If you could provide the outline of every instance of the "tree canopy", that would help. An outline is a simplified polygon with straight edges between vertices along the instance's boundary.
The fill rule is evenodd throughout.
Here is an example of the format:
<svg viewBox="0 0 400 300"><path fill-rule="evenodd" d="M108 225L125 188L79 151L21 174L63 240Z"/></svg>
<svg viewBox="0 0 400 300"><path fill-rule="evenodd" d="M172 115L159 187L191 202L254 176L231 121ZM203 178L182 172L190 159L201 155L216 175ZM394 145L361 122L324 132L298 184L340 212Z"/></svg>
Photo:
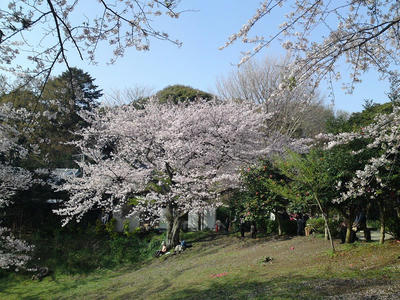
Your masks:
<svg viewBox="0 0 400 300"><path fill-rule="evenodd" d="M268 130L270 115L265 113L262 107L251 103L239 103L232 101L221 102L215 101L198 101L193 103L163 104L155 99L144 105L144 109L138 109L133 106L121 106L90 114L91 126L82 130L82 139L75 143L88 158L88 162L79 164L84 174L82 178L68 178L62 189L70 193L70 199L57 213L65 217L65 224L72 219L79 219L90 210L96 207L107 211L121 212L125 206L129 206L128 214L136 214L146 223L161 218L161 208L166 208L168 212L168 231L173 237L168 242L168 246L173 246L178 242L176 234L183 215L190 210L202 210L211 204L205 200L215 198L220 191L238 184L238 167L252 162L268 154L281 151L287 147L302 151L307 147L301 142L284 139Z"/></svg>
<svg viewBox="0 0 400 300"><path fill-rule="evenodd" d="M202 99L207 100L211 100L214 96L211 94L188 86L178 85L174 85L168 86L156 93L156 98L162 103L166 103L170 101L176 104L183 102L190 102Z"/></svg>

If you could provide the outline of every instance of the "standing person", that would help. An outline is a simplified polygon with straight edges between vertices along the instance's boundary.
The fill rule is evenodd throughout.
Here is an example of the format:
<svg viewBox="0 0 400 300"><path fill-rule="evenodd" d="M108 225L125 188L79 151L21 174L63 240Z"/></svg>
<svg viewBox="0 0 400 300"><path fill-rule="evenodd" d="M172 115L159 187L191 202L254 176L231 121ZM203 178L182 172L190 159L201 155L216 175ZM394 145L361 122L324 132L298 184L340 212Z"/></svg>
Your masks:
<svg viewBox="0 0 400 300"><path fill-rule="evenodd" d="M240 222L239 227L240 227L241 237L244 237L245 231L245 218L242 216L241 215L239 222Z"/></svg>
<svg viewBox="0 0 400 300"><path fill-rule="evenodd" d="M366 222L366 216L365 212L361 209L355 220L353 224L353 226L356 230L357 233L359 230L363 230L364 234L364 237L366 241L371 241L371 236L370 231L367 227Z"/></svg>
<svg viewBox="0 0 400 300"><path fill-rule="evenodd" d="M299 235L304 236L304 220L302 215L300 214L298 214L296 219L297 225L297 235L299 236L301 236Z"/></svg>
<svg viewBox="0 0 400 300"><path fill-rule="evenodd" d="M225 227L223 223L219 220L217 220L216 223L216 232L218 232L225 231Z"/></svg>
<svg viewBox="0 0 400 300"><path fill-rule="evenodd" d="M227 232L230 232L231 222L230 223L230 219L228 216L225 220L225 228Z"/></svg>
<svg viewBox="0 0 400 300"><path fill-rule="evenodd" d="M255 239L257 234L257 230L255 222L254 221L251 225L250 229L251 235L252 238Z"/></svg>
<svg viewBox="0 0 400 300"><path fill-rule="evenodd" d="M344 244L346 239L347 227L346 223L343 220L340 224L340 230L341 244Z"/></svg>

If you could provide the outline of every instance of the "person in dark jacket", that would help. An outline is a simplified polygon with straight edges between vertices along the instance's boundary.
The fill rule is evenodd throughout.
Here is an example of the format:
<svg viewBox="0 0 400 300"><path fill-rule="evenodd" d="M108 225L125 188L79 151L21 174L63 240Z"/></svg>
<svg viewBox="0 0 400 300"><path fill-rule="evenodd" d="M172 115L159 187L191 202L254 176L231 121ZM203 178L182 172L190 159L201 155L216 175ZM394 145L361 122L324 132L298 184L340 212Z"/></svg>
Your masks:
<svg viewBox="0 0 400 300"><path fill-rule="evenodd" d="M301 214L298 214L296 219L297 225L297 235L302 236L304 236L305 232L304 233L305 223L303 217Z"/></svg>
<svg viewBox="0 0 400 300"><path fill-rule="evenodd" d="M370 231L367 227L366 220L366 215L364 211L362 210L360 210L353 224L353 228L358 232L359 230L363 230L364 234L364 237L366 241L371 241L371 236Z"/></svg>
<svg viewBox="0 0 400 300"><path fill-rule="evenodd" d="M251 225L250 230L251 236L254 240L255 239L257 234L257 230L255 222L254 221Z"/></svg>

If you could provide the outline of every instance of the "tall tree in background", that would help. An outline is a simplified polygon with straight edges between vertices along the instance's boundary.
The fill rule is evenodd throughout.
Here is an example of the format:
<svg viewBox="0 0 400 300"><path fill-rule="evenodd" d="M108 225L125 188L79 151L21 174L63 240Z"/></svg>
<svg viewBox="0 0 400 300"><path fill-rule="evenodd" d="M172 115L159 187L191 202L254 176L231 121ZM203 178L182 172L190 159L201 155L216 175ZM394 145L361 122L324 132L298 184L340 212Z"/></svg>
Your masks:
<svg viewBox="0 0 400 300"><path fill-rule="evenodd" d="M217 86L218 96L222 99L232 99L248 101L264 105L267 112L274 114L275 124L275 129L279 129L281 133L290 136L312 137L324 130L326 121L332 113L330 109L324 106L322 100L317 91L312 88L309 83L305 82L298 84L294 81L291 82L286 76L290 63L289 58L277 60L267 59L260 61L251 60L225 77L221 77L217 82ZM290 89L282 89L286 85L291 85Z"/></svg>
<svg viewBox="0 0 400 300"><path fill-rule="evenodd" d="M138 108L143 108L144 105L150 98L154 93L153 89L149 87L141 86L137 85L121 90L113 90L109 93L105 94L101 102L107 106L120 106L126 104L130 104L134 105Z"/></svg>
<svg viewBox="0 0 400 300"><path fill-rule="evenodd" d="M73 163L72 155L77 153L73 146L64 144L76 138L72 133L87 125L79 115L83 111L90 111L99 105L97 100L102 96L101 90L94 84L94 79L87 73L80 69L74 68L70 68L73 75L72 84L69 77L69 71L66 71L57 77L51 78L42 93L40 101L36 101L39 92L33 87L16 89L4 95L0 98L0 102L5 103L11 103L16 108L23 108L30 112L33 119L15 120L18 124L15 124L21 129L26 126L32 128L32 134L25 137L25 144L39 144L41 149L40 156L33 155L25 163L31 163L31 167L71 167Z"/></svg>
<svg viewBox="0 0 400 300"><path fill-rule="evenodd" d="M187 86L177 84L177 85L168 86L156 93L157 99L162 103L172 102L176 104L183 102L190 102L202 99L206 100L210 100L214 97L212 94Z"/></svg>
<svg viewBox="0 0 400 300"><path fill-rule="evenodd" d="M59 83L63 91L63 97L70 98L73 102L73 107L75 112L79 112L81 110L91 110L99 105L98 101L102 94L102 90L98 88L98 86L94 84L95 79L88 73L78 68L73 67L66 71L65 71L60 75L56 77L53 81Z"/></svg>

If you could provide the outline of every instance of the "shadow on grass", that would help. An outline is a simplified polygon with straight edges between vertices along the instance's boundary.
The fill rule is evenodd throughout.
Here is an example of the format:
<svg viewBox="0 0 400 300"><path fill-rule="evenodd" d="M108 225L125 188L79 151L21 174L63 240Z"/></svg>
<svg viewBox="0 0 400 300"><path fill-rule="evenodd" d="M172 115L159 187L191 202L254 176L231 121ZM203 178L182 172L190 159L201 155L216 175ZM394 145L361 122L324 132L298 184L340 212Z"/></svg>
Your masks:
<svg viewBox="0 0 400 300"><path fill-rule="evenodd" d="M186 234L187 238L187 241L191 243L199 243L212 241L217 239L226 234L219 234L209 231L211 232L202 232L196 233L198 232L191 233L193 232L189 233Z"/></svg>
<svg viewBox="0 0 400 300"><path fill-rule="evenodd" d="M89 283L93 285L102 282L105 276L110 279L118 275L118 273L114 274L107 274L99 272L96 276L77 275L76 274L72 280L68 275L59 275L47 276L42 281L30 280L31 276L25 275L18 275L12 274L8 276L0 279L0 299L53 299L53 294L62 295L68 295L72 291L88 284Z"/></svg>
<svg viewBox="0 0 400 300"><path fill-rule="evenodd" d="M252 299L256 298L269 299L276 297L294 299L294 297L297 299L323 299L315 293L312 288L307 287L301 282L303 278L288 278L286 277L263 281L259 280L248 280L242 281L239 279L229 279L226 276L226 279L220 280L223 278L214 278L215 281L210 284L206 287L201 286L188 288L171 293L163 299ZM284 284L289 281L291 284Z"/></svg>
<svg viewBox="0 0 400 300"><path fill-rule="evenodd" d="M340 279L338 278L324 279L314 277L296 276L286 276L272 279L260 280L247 280L214 278L215 281L206 286L195 286L170 293L162 299L245 299L325 299L329 296L352 294L359 292L361 297L356 299L362 299L363 291L372 288L389 287L393 284L389 281L370 279Z"/></svg>
<svg viewBox="0 0 400 300"><path fill-rule="evenodd" d="M196 236L191 237L189 236L187 240L191 243L201 243L208 242L216 240L220 240L224 238L235 238L238 240L246 241L254 244L255 243L265 242L272 241L283 241L292 239L297 236L287 235L267 235L259 234L256 239L251 238L248 232L245 237L241 237L238 232L227 232L221 233L207 232L206 235Z"/></svg>

